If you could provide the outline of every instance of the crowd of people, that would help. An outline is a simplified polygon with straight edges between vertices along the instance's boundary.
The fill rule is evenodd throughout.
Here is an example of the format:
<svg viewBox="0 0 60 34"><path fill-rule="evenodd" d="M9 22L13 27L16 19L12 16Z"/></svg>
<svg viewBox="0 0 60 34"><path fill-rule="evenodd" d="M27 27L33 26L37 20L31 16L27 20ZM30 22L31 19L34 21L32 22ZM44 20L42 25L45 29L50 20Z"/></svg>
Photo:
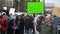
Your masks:
<svg viewBox="0 0 60 34"><path fill-rule="evenodd" d="M58 34L58 18L55 16L54 16L52 21L51 16L52 15L47 15L43 16L39 15L35 17L31 15L28 15L24 16L24 14L20 15L15 14L15 15L10 14L10 15L5 14L7 13L2 13L4 14L0 15L0 33L3 34L25 34L23 33L30 34L36 34L36 29L39 33L40 34ZM32 31L33 29L33 33ZM25 32L24 33L24 31L25 31Z"/></svg>

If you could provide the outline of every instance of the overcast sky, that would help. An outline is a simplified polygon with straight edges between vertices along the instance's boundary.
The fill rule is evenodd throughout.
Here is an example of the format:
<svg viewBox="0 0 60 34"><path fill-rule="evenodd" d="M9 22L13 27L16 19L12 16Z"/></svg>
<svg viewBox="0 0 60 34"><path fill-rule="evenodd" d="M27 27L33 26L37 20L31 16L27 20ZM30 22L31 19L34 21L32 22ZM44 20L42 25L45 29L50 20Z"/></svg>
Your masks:
<svg viewBox="0 0 60 34"><path fill-rule="evenodd" d="M45 3L54 3L55 6L60 7L60 0L45 0Z"/></svg>
<svg viewBox="0 0 60 34"><path fill-rule="evenodd" d="M45 3L54 3L54 0L45 0Z"/></svg>

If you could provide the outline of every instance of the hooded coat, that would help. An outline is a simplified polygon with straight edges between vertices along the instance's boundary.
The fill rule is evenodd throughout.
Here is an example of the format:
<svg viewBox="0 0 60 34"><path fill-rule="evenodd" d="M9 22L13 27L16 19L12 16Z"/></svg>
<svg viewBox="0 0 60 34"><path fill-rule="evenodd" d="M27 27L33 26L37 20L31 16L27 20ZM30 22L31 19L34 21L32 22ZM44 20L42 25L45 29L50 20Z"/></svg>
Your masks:
<svg viewBox="0 0 60 34"><path fill-rule="evenodd" d="M2 27L1 25L1 30L4 31L8 30L7 29L8 24L6 16L4 15L1 21ZM6 23L6 26L4 26L4 23Z"/></svg>

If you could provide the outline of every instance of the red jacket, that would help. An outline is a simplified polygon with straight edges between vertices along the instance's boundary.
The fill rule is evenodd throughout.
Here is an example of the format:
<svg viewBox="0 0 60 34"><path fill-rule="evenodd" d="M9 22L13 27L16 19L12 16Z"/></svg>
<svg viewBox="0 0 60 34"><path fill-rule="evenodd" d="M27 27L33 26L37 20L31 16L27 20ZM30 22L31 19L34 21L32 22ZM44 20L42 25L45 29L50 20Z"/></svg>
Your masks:
<svg viewBox="0 0 60 34"><path fill-rule="evenodd" d="M6 17L4 18L2 18L1 23L2 24L1 29L2 31L6 31L7 30L8 23ZM7 25L5 28L4 23L6 23Z"/></svg>

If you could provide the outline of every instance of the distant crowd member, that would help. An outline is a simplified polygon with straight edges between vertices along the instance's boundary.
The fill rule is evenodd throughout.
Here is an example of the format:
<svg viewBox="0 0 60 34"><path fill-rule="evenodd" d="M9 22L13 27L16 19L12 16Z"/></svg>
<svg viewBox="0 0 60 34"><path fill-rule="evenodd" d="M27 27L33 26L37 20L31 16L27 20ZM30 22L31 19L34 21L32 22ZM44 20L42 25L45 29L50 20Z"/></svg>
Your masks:
<svg viewBox="0 0 60 34"><path fill-rule="evenodd" d="M2 15L1 24L1 34L6 34L6 33L8 26L7 15L5 14Z"/></svg>
<svg viewBox="0 0 60 34"><path fill-rule="evenodd" d="M18 29L19 30L19 34L24 34L24 15L22 14L20 19L18 20L20 21Z"/></svg>
<svg viewBox="0 0 60 34"><path fill-rule="evenodd" d="M13 23L14 19L13 21L14 17L11 13L8 17L9 17L8 20L8 25L7 34L13 34L14 31L12 27L13 25Z"/></svg>
<svg viewBox="0 0 60 34"><path fill-rule="evenodd" d="M33 32L31 32L33 28L33 20L32 16L27 15L26 17L25 24L25 30L26 34L31 34Z"/></svg>
<svg viewBox="0 0 60 34"><path fill-rule="evenodd" d="M56 32L55 30L56 34L58 34L58 17L56 15L52 18L54 18L53 23L54 26L56 30Z"/></svg>
<svg viewBox="0 0 60 34"><path fill-rule="evenodd" d="M39 16L37 22L36 28L39 33L41 29L41 27L40 27L44 20L44 17L43 16Z"/></svg>

